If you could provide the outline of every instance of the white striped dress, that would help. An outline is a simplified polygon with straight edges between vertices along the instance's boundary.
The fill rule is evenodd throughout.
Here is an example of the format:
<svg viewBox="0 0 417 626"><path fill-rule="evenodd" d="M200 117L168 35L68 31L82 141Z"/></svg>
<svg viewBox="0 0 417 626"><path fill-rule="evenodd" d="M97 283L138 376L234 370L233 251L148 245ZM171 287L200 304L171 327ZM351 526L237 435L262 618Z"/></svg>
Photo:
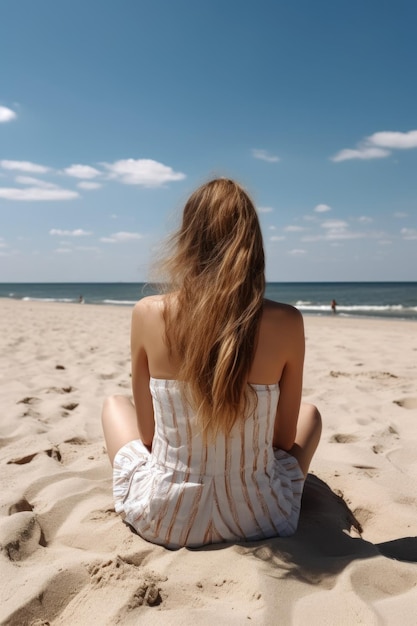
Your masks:
<svg viewBox="0 0 417 626"><path fill-rule="evenodd" d="M204 444L190 407L183 399L178 383L174 380L165 380L150 378L150 387L154 408L155 432L151 454L140 441L132 441L121 448L114 459L114 483L113 488L116 510L146 540L174 549L184 546L196 547L215 542L254 540L275 536L287 536L293 534L297 528L304 477L296 459L282 450L273 449L272 442L274 423L279 393L278 385L251 385L257 395L258 401L255 411L235 425L229 436L219 435L213 443Z"/></svg>

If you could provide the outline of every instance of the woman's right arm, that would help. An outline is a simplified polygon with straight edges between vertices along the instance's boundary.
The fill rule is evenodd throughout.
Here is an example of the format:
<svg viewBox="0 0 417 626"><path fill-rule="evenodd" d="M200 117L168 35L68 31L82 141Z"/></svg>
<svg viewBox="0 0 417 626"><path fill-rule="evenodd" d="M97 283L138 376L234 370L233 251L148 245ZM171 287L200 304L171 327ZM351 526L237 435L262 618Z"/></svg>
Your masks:
<svg viewBox="0 0 417 626"><path fill-rule="evenodd" d="M295 441L297 425L301 401L305 347L305 343L303 317L297 309L288 307L284 319L279 320L280 327L279 332L285 336L284 348L286 355L285 363L279 383L280 393L274 429L273 446L289 452Z"/></svg>

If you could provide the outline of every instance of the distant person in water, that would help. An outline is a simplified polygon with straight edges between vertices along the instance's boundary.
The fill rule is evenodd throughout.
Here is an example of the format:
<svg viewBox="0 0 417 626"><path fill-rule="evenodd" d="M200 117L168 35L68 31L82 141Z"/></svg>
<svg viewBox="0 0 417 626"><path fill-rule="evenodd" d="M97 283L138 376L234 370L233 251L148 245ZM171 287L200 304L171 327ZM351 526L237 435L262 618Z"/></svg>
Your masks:
<svg viewBox="0 0 417 626"><path fill-rule="evenodd" d="M84 299L83 295L80 295L79 298L79 303L82 303L80 304L84 303Z"/></svg>
<svg viewBox="0 0 417 626"><path fill-rule="evenodd" d="M336 307L337 307L337 303L335 299L334 298L331 302L331 308L333 313L336 313L337 312Z"/></svg>
<svg viewBox="0 0 417 626"><path fill-rule="evenodd" d="M301 403L305 341L302 315L295 307L265 299L264 252L260 227L255 207L245 191L234 181L222 178L213 180L197 189L186 202L180 228L171 241L170 254L162 266L169 288L166 293L143 298L134 306L131 329L131 365L134 406L128 397L118 395L108 398L104 403L102 419L107 451L113 466L115 509L146 540L169 548L196 547L216 542L254 540L293 534L297 528L304 482L321 434L321 417L315 405Z"/></svg>

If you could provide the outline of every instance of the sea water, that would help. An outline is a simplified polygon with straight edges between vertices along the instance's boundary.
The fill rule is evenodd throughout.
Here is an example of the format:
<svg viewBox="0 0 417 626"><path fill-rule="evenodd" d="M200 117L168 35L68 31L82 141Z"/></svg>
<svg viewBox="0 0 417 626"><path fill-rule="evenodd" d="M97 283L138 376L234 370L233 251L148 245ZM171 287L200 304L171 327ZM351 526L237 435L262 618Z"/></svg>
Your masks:
<svg viewBox="0 0 417 626"><path fill-rule="evenodd" d="M307 315L332 315L331 301L336 300L336 314L343 316L372 317L417 320L417 282L337 282L279 283L269 282L266 288L266 298L291 304ZM29 301L58 302L77 303L81 301L89 304L131 306L142 297L156 292L155 288L145 283L2 283L0 287L0 297Z"/></svg>

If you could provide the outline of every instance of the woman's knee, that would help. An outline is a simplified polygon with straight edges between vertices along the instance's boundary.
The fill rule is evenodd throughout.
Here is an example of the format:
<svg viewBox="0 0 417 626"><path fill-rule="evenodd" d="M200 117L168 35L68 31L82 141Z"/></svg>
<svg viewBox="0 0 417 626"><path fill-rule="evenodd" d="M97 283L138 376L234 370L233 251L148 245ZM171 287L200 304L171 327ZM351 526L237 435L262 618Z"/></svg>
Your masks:
<svg viewBox="0 0 417 626"><path fill-rule="evenodd" d="M321 415L318 409L314 404L308 403L302 403L301 406L306 418L318 427L321 427L322 421Z"/></svg>
<svg viewBox="0 0 417 626"><path fill-rule="evenodd" d="M114 394L105 398L103 403L102 414L102 423L112 418L117 415L120 410L127 404L131 404L131 403L128 397L118 394Z"/></svg>
<svg viewBox="0 0 417 626"><path fill-rule="evenodd" d="M314 404L308 403L302 403L300 413L301 420L302 424L301 428L304 434L304 437L310 438L318 442L321 436L322 428L322 420L321 415L318 409Z"/></svg>

